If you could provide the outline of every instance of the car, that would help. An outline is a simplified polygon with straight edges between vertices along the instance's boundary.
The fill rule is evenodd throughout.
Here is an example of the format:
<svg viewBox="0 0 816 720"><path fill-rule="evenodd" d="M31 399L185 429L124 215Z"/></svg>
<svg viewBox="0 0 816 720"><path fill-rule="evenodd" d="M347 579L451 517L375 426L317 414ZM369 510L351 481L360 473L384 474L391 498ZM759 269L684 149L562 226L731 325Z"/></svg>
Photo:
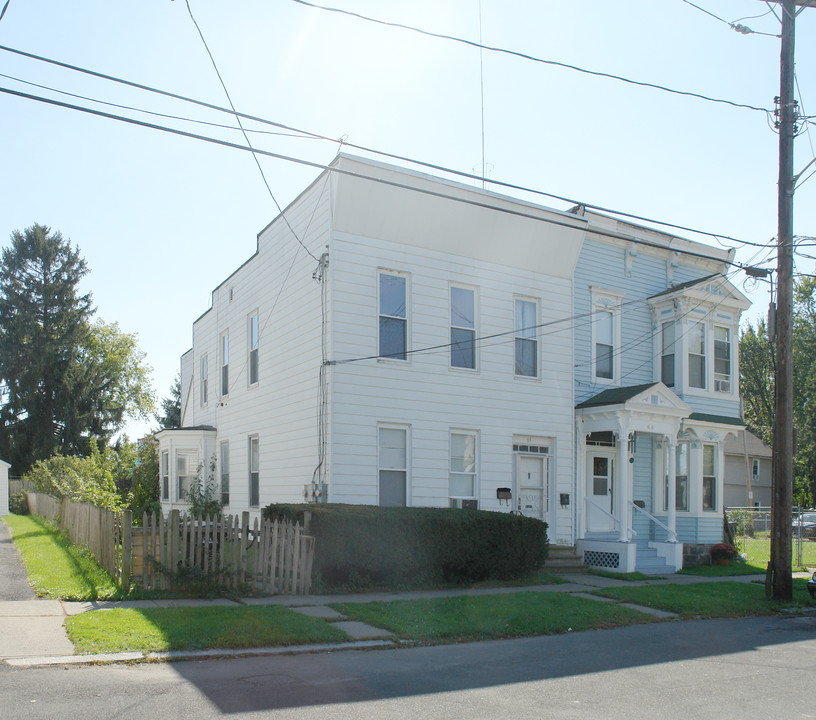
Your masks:
<svg viewBox="0 0 816 720"><path fill-rule="evenodd" d="M807 583L807 588L811 598L816 599L816 573L814 573L811 579Z"/></svg>
<svg viewBox="0 0 816 720"><path fill-rule="evenodd" d="M793 538L800 537L810 539L816 539L816 512L805 512L803 513L794 515L792 523Z"/></svg>

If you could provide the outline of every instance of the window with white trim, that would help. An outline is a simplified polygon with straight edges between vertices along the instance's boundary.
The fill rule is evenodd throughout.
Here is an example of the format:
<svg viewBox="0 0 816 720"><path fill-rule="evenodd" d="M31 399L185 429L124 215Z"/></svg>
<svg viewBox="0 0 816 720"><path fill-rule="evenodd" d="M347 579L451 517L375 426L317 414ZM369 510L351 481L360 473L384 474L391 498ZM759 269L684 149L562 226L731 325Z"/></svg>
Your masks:
<svg viewBox="0 0 816 720"><path fill-rule="evenodd" d="M378 277L379 291L378 301L379 305L379 357L398 360L406 360L408 329L407 300L407 277L386 272L380 272Z"/></svg>
<svg viewBox="0 0 816 720"><path fill-rule="evenodd" d="M249 484L249 507L259 507L259 440L258 436L250 436L248 439L248 464L249 474L248 478Z"/></svg>
<svg viewBox="0 0 816 720"><path fill-rule="evenodd" d="M408 431L406 427L386 426L379 426L378 431L378 465L379 505L391 507L406 506L407 502L408 458Z"/></svg>
<svg viewBox="0 0 816 720"><path fill-rule="evenodd" d="M191 485L198 471L197 464L198 457L196 453L176 451L176 499L180 501L187 501Z"/></svg>
<svg viewBox="0 0 816 720"><path fill-rule="evenodd" d="M451 367L470 369L476 369L476 291L470 288L450 285L450 363Z"/></svg>
<svg viewBox="0 0 816 720"><path fill-rule="evenodd" d="M169 469L169 452L164 450L161 454L161 467L162 489L162 500L169 500L169 490L170 486Z"/></svg>
<svg viewBox="0 0 816 720"><path fill-rule="evenodd" d="M229 331L222 333L220 341L221 369L221 395L225 396L229 394Z"/></svg>
<svg viewBox="0 0 816 720"><path fill-rule="evenodd" d="M674 387L675 383L676 325L674 321L662 322L661 331L661 381L668 387Z"/></svg>
<svg viewBox="0 0 816 720"><path fill-rule="evenodd" d="M517 376L532 377L538 377L538 305L537 301L515 298L515 366L514 371Z"/></svg>
<svg viewBox="0 0 816 720"><path fill-rule="evenodd" d="M755 481L759 477L760 473L760 460L756 458L752 460L752 477Z"/></svg>
<svg viewBox="0 0 816 720"><path fill-rule="evenodd" d="M689 442L681 442L676 444L675 467L675 509L681 511L689 511ZM669 448L667 445L664 454L664 471L665 481L664 504L664 510L668 510L668 484Z"/></svg>
<svg viewBox="0 0 816 720"><path fill-rule="evenodd" d="M248 359L248 382L250 386L258 384L259 378L259 317L257 311L249 316L248 325L248 346L249 350Z"/></svg>
<svg viewBox="0 0 816 720"><path fill-rule="evenodd" d="M201 356L200 367L200 374L201 378L200 385L200 401L201 406L206 406L208 403L208 358L206 353Z"/></svg>
<svg viewBox="0 0 816 720"><path fill-rule="evenodd" d="M716 460L716 446L712 444L703 444L702 492L702 509L705 511L716 511L716 477L717 473Z"/></svg>
<svg viewBox="0 0 816 720"><path fill-rule="evenodd" d="M714 390L718 392L731 393L731 378L732 374L731 365L731 333L730 328L722 326L714 326Z"/></svg>
<svg viewBox="0 0 816 720"><path fill-rule="evenodd" d="M451 507L476 507L477 503L477 434L473 432L456 431L450 433L450 455L449 494Z"/></svg>
<svg viewBox="0 0 816 720"><path fill-rule="evenodd" d="M220 444L220 474L221 496L221 501L223 506L228 506L230 499L230 470L229 447L229 441L222 441Z"/></svg>
<svg viewBox="0 0 816 720"><path fill-rule="evenodd" d="M605 290L592 289L592 356L591 360L592 366L591 376L594 382L605 384L618 384L620 380L620 306L621 296Z"/></svg>
<svg viewBox="0 0 816 720"><path fill-rule="evenodd" d="M705 324L702 322L695 322L690 324L688 334L688 383L691 388L706 389L706 335Z"/></svg>

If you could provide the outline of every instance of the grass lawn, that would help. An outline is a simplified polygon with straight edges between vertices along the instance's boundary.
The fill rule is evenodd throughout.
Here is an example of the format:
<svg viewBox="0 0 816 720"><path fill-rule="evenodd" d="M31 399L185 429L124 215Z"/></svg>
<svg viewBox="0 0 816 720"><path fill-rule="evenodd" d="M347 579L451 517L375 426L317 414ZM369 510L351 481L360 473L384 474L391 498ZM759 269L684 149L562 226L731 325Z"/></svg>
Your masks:
<svg viewBox="0 0 816 720"><path fill-rule="evenodd" d="M649 575L639 572L619 573L593 569L589 571L589 574L604 577L626 581L637 581L660 580L665 579L665 576L655 575Z"/></svg>
<svg viewBox="0 0 816 720"><path fill-rule="evenodd" d="M737 617L774 614L785 608L816 604L809 596L806 589L806 581L794 579L794 602L790 604L766 601L763 583L727 582L697 583L689 585L670 585L610 588L594 591L597 595L677 613L684 619L726 617Z"/></svg>
<svg viewBox="0 0 816 720"><path fill-rule="evenodd" d="M735 559L725 566L713 565L705 565L697 567L679 570L677 574L682 574L706 577L713 577L732 576L756 574L764 574L766 571L766 566L761 566L752 561L744 562Z"/></svg>
<svg viewBox="0 0 816 720"><path fill-rule="evenodd" d="M19 552L27 572L29 581L35 593L42 597L71 600L117 599L121 593L108 573L101 569L89 552L71 544L67 537L57 531L46 521L36 516L7 515L3 519L10 530L13 541Z"/></svg>
<svg viewBox="0 0 816 720"><path fill-rule="evenodd" d="M626 608L559 593L522 592L512 594L364 603L338 603L331 606L350 618L392 631L401 638L429 642L451 642L540 635L613 627L653 621L651 617Z"/></svg>
<svg viewBox="0 0 816 720"><path fill-rule="evenodd" d="M346 634L325 621L304 616L287 608L278 606L120 609L88 612L70 618L65 622L68 635L78 654L105 652L219 649L234 649L321 643L340 643L349 639Z"/></svg>

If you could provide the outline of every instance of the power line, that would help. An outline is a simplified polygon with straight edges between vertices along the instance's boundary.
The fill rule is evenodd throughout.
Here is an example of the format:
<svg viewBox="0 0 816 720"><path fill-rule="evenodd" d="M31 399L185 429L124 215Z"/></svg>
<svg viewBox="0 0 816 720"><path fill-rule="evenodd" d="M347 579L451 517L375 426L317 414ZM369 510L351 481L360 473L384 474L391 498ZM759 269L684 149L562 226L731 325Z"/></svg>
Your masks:
<svg viewBox="0 0 816 720"><path fill-rule="evenodd" d="M303 242L295 231L273 193L260 163L233 103L228 90L204 36L193 14L188 0L185 0L188 13L196 29L203 44L229 103L231 110L237 121L245 141L251 152L264 184L280 215L296 240L315 261L320 261L308 248Z"/></svg>
<svg viewBox="0 0 816 720"><path fill-rule="evenodd" d="M70 70L192 104L212 110L297 133L309 138L317 139L396 160L406 162L422 167L466 179L483 183L489 183L494 186L533 194L605 213L710 237L718 241L725 240L740 244L755 245L749 241L737 239L726 234L697 229L644 216L612 209L607 207L520 185L491 179L402 155L391 153L367 146L350 142L343 138L334 138L260 117L236 111L192 98L66 63L5 46L0 45L1 50ZM90 101L106 105L103 101L91 99Z"/></svg>
<svg viewBox="0 0 816 720"><path fill-rule="evenodd" d="M711 102L729 105L738 108L761 112L767 114L771 112L767 109L725 99L715 98L694 92L673 89L666 86L648 82L635 80L618 75L599 71L590 70L566 63L541 58L524 53L499 47L491 46L454 36L430 31L400 23L386 21L346 10L314 4L305 0L291 0L292 2L323 11L345 15L380 25L406 30L427 36L450 41L477 48L516 57L538 63L567 69L594 76L617 80L632 85L654 89L682 96L691 97Z"/></svg>
<svg viewBox="0 0 816 720"><path fill-rule="evenodd" d="M740 24L739 21L730 22L702 7L688 0L683 0L681 1L728 26L733 30L744 35L753 34L777 38L781 36L770 33L755 31L748 27Z"/></svg>
<svg viewBox="0 0 816 720"><path fill-rule="evenodd" d="M255 149L235 143L105 112L0 87L0 92L15 96L118 121L206 142L228 148L251 152L268 157L339 174L411 191L417 193L440 198L553 225L573 229L583 229L587 232L661 250L714 261L727 265L744 269L744 264L677 247L673 247L597 227L588 227L571 222L561 221L482 202L386 179L265 150ZM580 221L580 217L575 215L576 221Z"/></svg>

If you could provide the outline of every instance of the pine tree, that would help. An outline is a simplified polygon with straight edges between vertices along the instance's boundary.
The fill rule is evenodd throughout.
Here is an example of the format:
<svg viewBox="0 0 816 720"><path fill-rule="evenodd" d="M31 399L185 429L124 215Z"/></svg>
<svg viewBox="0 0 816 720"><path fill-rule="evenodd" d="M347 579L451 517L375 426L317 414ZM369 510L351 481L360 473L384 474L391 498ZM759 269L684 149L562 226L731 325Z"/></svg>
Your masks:
<svg viewBox="0 0 816 720"><path fill-rule="evenodd" d="M169 429L181 427L181 378L179 373L175 379L170 391L170 396L161 400L161 405L164 415L161 416L157 415L156 419L159 423L161 429Z"/></svg>
<svg viewBox="0 0 816 720"><path fill-rule="evenodd" d="M28 469L34 461L48 457L57 449L71 449L79 443L83 428L77 428L70 420L70 410L78 396L76 364L78 349L84 343L93 311L91 293L81 294L79 282L88 272L86 263L60 232L52 232L48 226L36 224L20 232L12 232L10 247L3 249L0 270L0 379L3 403L0 409L0 455L12 463L13 472L18 474Z"/></svg>

